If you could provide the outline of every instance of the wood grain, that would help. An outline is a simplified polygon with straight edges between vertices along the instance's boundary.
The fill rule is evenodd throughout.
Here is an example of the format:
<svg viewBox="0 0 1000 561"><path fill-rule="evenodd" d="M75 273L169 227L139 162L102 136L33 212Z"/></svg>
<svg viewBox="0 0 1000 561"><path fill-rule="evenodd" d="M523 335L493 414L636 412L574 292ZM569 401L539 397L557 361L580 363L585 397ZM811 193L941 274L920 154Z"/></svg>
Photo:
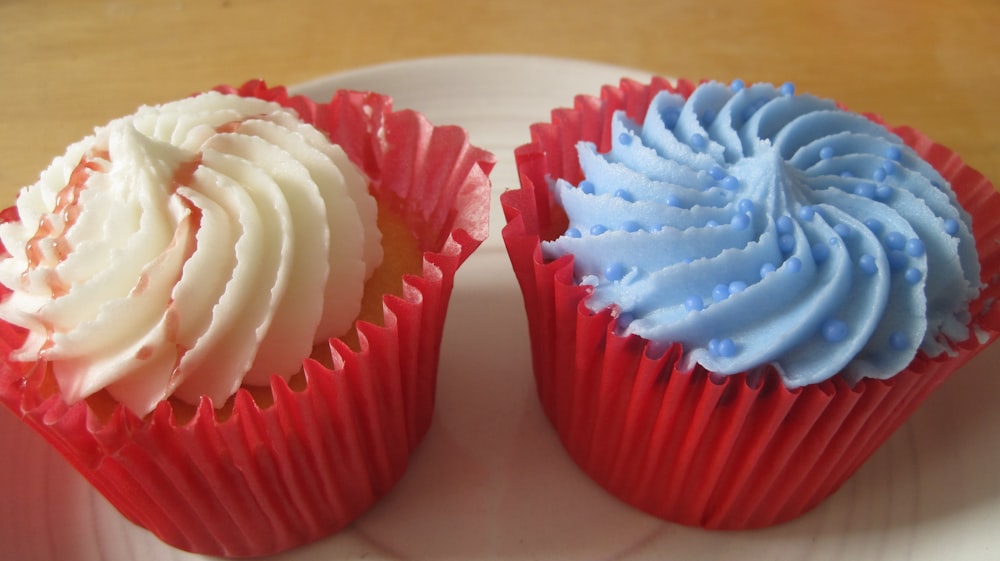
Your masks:
<svg viewBox="0 0 1000 561"><path fill-rule="evenodd" d="M1000 32L1000 2L985 0L874 2L859 0L790 3L777 1L713 0L595 0L591 2L520 0L374 0L361 2L290 0L279 3L264 0L152 1L128 0L0 0L0 68L5 81L0 91L0 198L9 200L69 144L111 118L132 112L139 104L165 101L222 83L261 77L275 84L293 84L338 71L394 60L462 53L510 53L549 55L607 62L674 76L795 82L799 89L838 99L854 110L879 112L892 123L913 125L955 150L985 175L1000 178Z"/></svg>

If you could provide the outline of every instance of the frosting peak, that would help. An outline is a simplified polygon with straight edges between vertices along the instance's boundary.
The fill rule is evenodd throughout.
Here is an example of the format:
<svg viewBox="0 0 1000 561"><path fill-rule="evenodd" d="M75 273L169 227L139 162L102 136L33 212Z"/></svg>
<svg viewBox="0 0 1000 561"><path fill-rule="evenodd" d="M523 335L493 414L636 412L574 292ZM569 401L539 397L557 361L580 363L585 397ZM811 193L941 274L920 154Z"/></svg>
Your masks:
<svg viewBox="0 0 1000 561"><path fill-rule="evenodd" d="M0 240L9 255L0 260L0 280L11 292L0 305L0 318L29 330L26 342L11 358L49 361L64 398L71 403L104 389L140 416L171 395L192 403L207 395L219 407L243 384L266 385L271 375L292 376L315 343L347 332L358 312L364 283L382 257L374 200L367 194L367 180L350 162L342 150L289 109L262 100L212 92L160 106L141 108L133 115L112 121L56 158L37 183L22 190L17 201L18 220L0 224Z"/></svg>
<svg viewBox="0 0 1000 561"><path fill-rule="evenodd" d="M864 117L838 108L833 102L795 93L791 86L704 83L687 98L667 91L656 94L642 123L631 122L621 111L612 118L611 150L600 154L592 143L579 143L578 153L585 180L576 186L558 178L552 191L570 219L565 235L542 245L547 258L572 253L578 280L594 288L586 303L593 310L616 306L621 330L661 344L683 343L688 368L697 363L727 375L772 363L792 388L844 374L851 382L863 377L886 378L905 367L919 349L933 356L968 336L968 304L979 292L979 267L968 217L943 178L888 129Z"/></svg>

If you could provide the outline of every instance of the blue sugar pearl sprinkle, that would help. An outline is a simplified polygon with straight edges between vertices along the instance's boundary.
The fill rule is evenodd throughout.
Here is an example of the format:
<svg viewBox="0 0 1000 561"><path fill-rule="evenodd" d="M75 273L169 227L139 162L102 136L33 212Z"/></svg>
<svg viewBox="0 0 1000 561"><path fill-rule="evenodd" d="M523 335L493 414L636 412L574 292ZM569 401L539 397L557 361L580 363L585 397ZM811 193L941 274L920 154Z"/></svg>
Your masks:
<svg viewBox="0 0 1000 561"><path fill-rule="evenodd" d="M713 165L708 171L709 174L715 181L719 181L728 175L722 167L717 165Z"/></svg>
<svg viewBox="0 0 1000 561"><path fill-rule="evenodd" d="M740 184L738 179L731 175L727 175L720 180L720 186L727 190L733 191L738 189Z"/></svg>
<svg viewBox="0 0 1000 561"><path fill-rule="evenodd" d="M595 224L590 229L590 234L595 236L600 235L608 231L606 226L599 224Z"/></svg>
<svg viewBox="0 0 1000 561"><path fill-rule="evenodd" d="M959 231L959 224L955 219L949 218L944 220L943 226L944 230L947 234L952 236L956 235Z"/></svg>
<svg viewBox="0 0 1000 561"><path fill-rule="evenodd" d="M876 187L874 199L878 201L883 202L887 202L892 196L894 192L892 186L881 184Z"/></svg>
<svg viewBox="0 0 1000 561"><path fill-rule="evenodd" d="M906 237L902 234L898 232L890 232L885 237L885 246L891 250L903 250L906 244Z"/></svg>
<svg viewBox="0 0 1000 561"><path fill-rule="evenodd" d="M571 238L581 238L582 234L579 229L574 227L570 227L565 231L565 236Z"/></svg>
<svg viewBox="0 0 1000 561"><path fill-rule="evenodd" d="M776 271L776 266L772 263L766 263L760 267L760 276L763 280L767 275Z"/></svg>
<svg viewBox="0 0 1000 561"><path fill-rule="evenodd" d="M788 271L794 273L800 272L802 268L802 263L800 259L796 257L790 257L785 263L785 267L787 267Z"/></svg>
<svg viewBox="0 0 1000 561"><path fill-rule="evenodd" d="M795 91L795 85L791 82L787 82L781 85L780 91L784 95L789 96L794 95Z"/></svg>
<svg viewBox="0 0 1000 561"><path fill-rule="evenodd" d="M852 178L856 176L850 171L846 170L845 170L840 173L839 176L843 178Z"/></svg>
<svg viewBox="0 0 1000 561"><path fill-rule="evenodd" d="M704 309L704 301L700 296L696 295L692 295L685 299L684 305L686 310L691 311L700 311Z"/></svg>
<svg viewBox="0 0 1000 561"><path fill-rule="evenodd" d="M733 91L737 92L745 88L745 82L740 79L734 79L731 83L730 87Z"/></svg>
<svg viewBox="0 0 1000 561"><path fill-rule="evenodd" d="M920 257L924 255L926 250L924 243L918 238L912 238L908 240L907 239L905 247L906 253L912 257Z"/></svg>
<svg viewBox="0 0 1000 561"><path fill-rule="evenodd" d="M747 214L742 213L734 216L731 221L731 225L734 229L742 231L748 228L750 224L751 220Z"/></svg>
<svg viewBox="0 0 1000 561"><path fill-rule="evenodd" d="M886 149L884 153L885 157L893 161L899 161L901 157L901 151L899 147L894 145L889 145Z"/></svg>
<svg viewBox="0 0 1000 561"><path fill-rule="evenodd" d="M632 233L637 232L641 229L641 225L636 221L632 220L628 220L622 223L622 229L627 232Z"/></svg>
<svg viewBox="0 0 1000 561"><path fill-rule="evenodd" d="M874 199L876 195L876 185L871 183L864 182L856 185L853 191L855 195L861 196L870 199Z"/></svg>
<svg viewBox="0 0 1000 561"><path fill-rule="evenodd" d="M619 135L618 139L621 145L625 146L629 146L632 142L633 138L630 134L624 132Z"/></svg>
<svg viewBox="0 0 1000 561"><path fill-rule="evenodd" d="M872 232L877 235L881 233L884 228L884 224L879 220L875 218L869 218L864 221L864 223L868 229Z"/></svg>
<svg viewBox="0 0 1000 561"><path fill-rule="evenodd" d="M840 342L847 338L848 332L847 324L841 320L832 318L824 321L821 327L822 335L825 340L829 342Z"/></svg>
<svg viewBox="0 0 1000 561"><path fill-rule="evenodd" d="M851 228L847 225L842 223L838 223L838 224L834 226L834 230L840 238L848 238L851 234Z"/></svg>
<svg viewBox="0 0 1000 561"><path fill-rule="evenodd" d="M627 268L621 263L616 262L608 265L605 271L605 278L611 282L620 281L627 274Z"/></svg>
<svg viewBox="0 0 1000 561"><path fill-rule="evenodd" d="M732 281L728 287L728 291L730 295L742 293L748 286L746 282L740 281Z"/></svg>
<svg viewBox="0 0 1000 561"><path fill-rule="evenodd" d="M705 136L699 133L692 133L689 138L689 145L697 151L701 151L708 147L708 142Z"/></svg>
<svg viewBox="0 0 1000 561"><path fill-rule="evenodd" d="M894 350L901 351L908 349L910 345L908 336L904 333L900 331L895 331L889 335L889 344Z"/></svg>
<svg viewBox="0 0 1000 561"><path fill-rule="evenodd" d="M923 277L922 272L918 269L911 267L905 270L904 277L907 282L912 285L917 285L921 281Z"/></svg>
<svg viewBox="0 0 1000 561"><path fill-rule="evenodd" d="M595 190L595 186L592 182L585 180L579 184L579 189L584 193L590 195L594 194Z"/></svg>
<svg viewBox="0 0 1000 561"><path fill-rule="evenodd" d="M627 202L633 202L633 198L631 194L627 191L623 189L619 189L614 192L614 196Z"/></svg>
<svg viewBox="0 0 1000 561"><path fill-rule="evenodd" d="M872 174L872 178L876 181L881 182L885 180L887 176L886 170L881 167L876 168Z"/></svg>
<svg viewBox="0 0 1000 561"><path fill-rule="evenodd" d="M898 166L896 162L888 160L882 163L881 168L885 173L887 175L893 175L896 171Z"/></svg>
<svg viewBox="0 0 1000 561"><path fill-rule="evenodd" d="M709 352L713 355L725 358L730 358L736 355L737 348L735 342L729 338L714 338L709 341L708 346Z"/></svg>
<svg viewBox="0 0 1000 561"><path fill-rule="evenodd" d="M710 354L717 356L718 352L719 344L720 340L716 338L711 338L708 342L707 346Z"/></svg>
<svg viewBox="0 0 1000 561"><path fill-rule="evenodd" d="M737 206L740 211L746 213L753 213L754 209L754 204L752 200L744 198L739 201Z"/></svg>
<svg viewBox="0 0 1000 561"><path fill-rule="evenodd" d="M807 205L801 207L798 212L798 215L801 220L808 222L812 220L815 215L815 209L811 206Z"/></svg>
<svg viewBox="0 0 1000 561"><path fill-rule="evenodd" d="M824 160L831 159L834 155L834 149L829 146L825 146L819 150L819 157Z"/></svg>
<svg viewBox="0 0 1000 561"><path fill-rule="evenodd" d="M711 219L706 222L706 227L714 228L715 227L719 226L719 222L713 219Z"/></svg>
<svg viewBox="0 0 1000 561"><path fill-rule="evenodd" d="M776 219L776 227L779 234L791 234L794 230L794 223L790 217L786 215L782 215Z"/></svg>
<svg viewBox="0 0 1000 561"><path fill-rule="evenodd" d="M716 113L711 109L704 111L701 117L700 121L706 125L710 124L716 119Z"/></svg>
<svg viewBox="0 0 1000 561"><path fill-rule="evenodd" d="M874 256L867 254L862 254L858 261L859 268L865 273L869 275L874 275L877 271L877 262Z"/></svg>
<svg viewBox="0 0 1000 561"><path fill-rule="evenodd" d="M717 284L713 290L713 299L716 301L722 301L728 298L730 294L729 287L727 284Z"/></svg>

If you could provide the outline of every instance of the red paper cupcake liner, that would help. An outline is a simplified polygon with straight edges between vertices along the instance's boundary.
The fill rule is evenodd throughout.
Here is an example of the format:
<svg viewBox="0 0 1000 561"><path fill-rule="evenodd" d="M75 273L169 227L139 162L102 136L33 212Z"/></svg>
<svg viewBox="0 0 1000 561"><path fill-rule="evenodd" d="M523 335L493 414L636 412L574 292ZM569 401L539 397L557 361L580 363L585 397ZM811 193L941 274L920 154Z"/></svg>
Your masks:
<svg viewBox="0 0 1000 561"><path fill-rule="evenodd" d="M303 118L326 132L370 178L374 197L394 206L417 237L423 253L422 275L405 277L402 297L385 296L383 326L358 322L360 350L355 352L337 338L331 341L333 369L308 358L304 363L305 389L293 390L282 378L272 378L273 404L262 409L245 389L236 394L232 414L220 421L211 402L204 397L190 422L179 422L170 403L162 401L151 414L141 419L120 405L104 420L82 401L69 407L56 394L44 399L40 374L46 365L4 361L0 368L0 400L54 446L128 519L152 532L168 544L193 552L231 557L259 556L276 553L327 536L351 522L391 489L405 471L409 457L429 428L433 411L440 342L456 269L487 236L492 154L469 145L465 132L456 127L434 127L415 111L392 111L390 98L373 93L341 91L323 105L254 80L238 88L222 87L218 90L270 100L297 109ZM5 355L19 346L24 333L0 321L0 347Z"/></svg>
<svg viewBox="0 0 1000 561"><path fill-rule="evenodd" d="M839 378L789 391L772 369L730 376L715 375L698 366L692 371L681 371L679 344L656 355L639 336L620 337L612 309L594 313L583 304L590 290L575 283L572 255L546 262L539 241L556 237L565 227L565 216L553 201L548 185L555 178L582 181L575 145L580 140L593 141L605 152L610 143L610 116L621 108L639 123L652 96L665 88L688 97L696 84L655 78L649 85L625 79L618 87L605 86L599 98L578 96L573 108L552 111L552 122L532 126L532 142L515 151L522 189L506 192L500 197L508 223L502 234L525 301L537 388L540 402L570 456L592 479L625 502L661 518L688 525L720 529L747 529L773 525L796 517L813 508L841 486L950 374L994 340L1000 332L1000 310L989 305L1000 295L1000 282L994 278L970 308L977 334L958 346L954 355L931 358L921 354L906 369L887 381L866 379L850 387ZM950 181L962 205L973 213L976 242L984 272L1000 272L1000 218L994 211L1000 203L995 187L952 152L906 127L892 129Z"/></svg>

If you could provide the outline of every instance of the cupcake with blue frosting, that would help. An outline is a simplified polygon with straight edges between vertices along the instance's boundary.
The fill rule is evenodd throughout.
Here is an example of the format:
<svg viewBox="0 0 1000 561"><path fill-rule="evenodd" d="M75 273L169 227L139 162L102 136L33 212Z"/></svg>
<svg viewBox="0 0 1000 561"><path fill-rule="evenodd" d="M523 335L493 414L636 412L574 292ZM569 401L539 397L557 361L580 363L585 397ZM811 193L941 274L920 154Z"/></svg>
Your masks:
<svg viewBox="0 0 1000 561"><path fill-rule="evenodd" d="M996 337L1000 321L987 304L997 293L982 273L996 270L996 220L967 212L1000 205L994 186L948 151L909 128L888 128L877 116L852 113L833 101L796 93L792 85L655 81L646 85L626 80L596 98L579 96L573 109L553 111L552 122L532 127L532 142L516 151L522 187L503 196L508 224L503 234L524 295L531 330L535 374L542 403L572 458L599 483L625 501L665 519L710 528L759 528L791 519L812 508L840 486L948 375Z"/></svg>

